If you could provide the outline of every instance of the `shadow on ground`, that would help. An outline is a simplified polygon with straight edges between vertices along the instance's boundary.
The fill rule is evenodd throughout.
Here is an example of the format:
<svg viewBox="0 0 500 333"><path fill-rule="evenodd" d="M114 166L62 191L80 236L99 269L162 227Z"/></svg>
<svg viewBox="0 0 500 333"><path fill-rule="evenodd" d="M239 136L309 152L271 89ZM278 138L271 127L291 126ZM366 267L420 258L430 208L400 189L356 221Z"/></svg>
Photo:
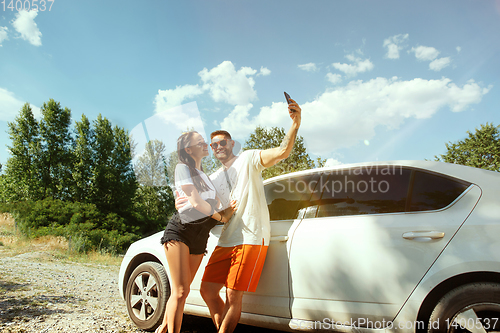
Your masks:
<svg viewBox="0 0 500 333"><path fill-rule="evenodd" d="M52 305L64 303L77 303L83 300L76 297L70 296L48 296L44 295L26 296L11 296L7 293L18 291L28 290L30 284L19 283L4 281L0 281L0 324L11 322L17 319L28 320L26 319L42 316L47 316L52 314L67 313L67 311L56 308Z"/></svg>
<svg viewBox="0 0 500 333"><path fill-rule="evenodd" d="M203 317L199 317L185 314L183 318L183 322L181 330L181 333L216 333L215 327L211 319ZM235 333L256 333L254 332L263 333L280 333L281 331L272 330L251 326L240 324L239 323L234 332Z"/></svg>

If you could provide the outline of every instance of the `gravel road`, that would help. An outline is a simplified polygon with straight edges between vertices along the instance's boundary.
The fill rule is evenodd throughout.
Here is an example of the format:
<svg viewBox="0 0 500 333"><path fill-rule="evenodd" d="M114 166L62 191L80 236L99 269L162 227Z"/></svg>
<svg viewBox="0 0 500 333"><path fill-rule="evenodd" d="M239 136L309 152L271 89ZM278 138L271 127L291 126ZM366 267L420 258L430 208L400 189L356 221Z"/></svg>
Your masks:
<svg viewBox="0 0 500 333"><path fill-rule="evenodd" d="M119 267L91 264L74 263L60 260L48 252L38 251L17 255L11 254L0 245L0 332L25 333L78 332L145 332L136 328L128 317L127 310L124 302L119 295L117 283ZM185 315L181 333L214 333L215 329L210 319ZM235 333L277 333L279 332L242 325L238 325Z"/></svg>
<svg viewBox="0 0 500 333"><path fill-rule="evenodd" d="M57 332L108 332L112 333L131 332L145 332L136 328L128 317L127 310L124 302L119 296L117 283L119 267L68 262L61 261L48 252L40 251L11 256L0 248L0 332L46 333ZM186 333L211 333L215 331L210 319L191 316L185 316L182 331ZM248 331L242 324L239 332Z"/></svg>
<svg viewBox="0 0 500 333"><path fill-rule="evenodd" d="M117 280L119 267L65 262L58 260L52 255L46 252L39 251L12 256L3 256L0 260L0 332L143 332L134 327L128 317L126 308L118 293Z"/></svg>

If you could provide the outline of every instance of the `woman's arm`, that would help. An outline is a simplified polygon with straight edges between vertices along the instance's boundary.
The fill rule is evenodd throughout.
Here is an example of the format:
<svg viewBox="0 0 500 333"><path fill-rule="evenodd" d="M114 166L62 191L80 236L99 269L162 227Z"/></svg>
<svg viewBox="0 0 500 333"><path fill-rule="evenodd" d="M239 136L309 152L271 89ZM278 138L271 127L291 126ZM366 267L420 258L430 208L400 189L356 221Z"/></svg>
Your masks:
<svg viewBox="0 0 500 333"><path fill-rule="evenodd" d="M211 205L209 203L202 199L199 193L195 187L194 185L190 184L188 185L182 185L181 187L188 199L189 203L191 203L192 207L204 214L208 216L209 215L211 215L213 210Z"/></svg>
<svg viewBox="0 0 500 333"><path fill-rule="evenodd" d="M186 195L188 200L195 209L208 216L211 215L214 219L224 223L228 222L232 215L233 215L236 208L236 201L233 200L230 207L220 212L215 211L214 213L212 206L209 203L202 199L200 195L195 186L190 184L191 185L182 185L181 187Z"/></svg>

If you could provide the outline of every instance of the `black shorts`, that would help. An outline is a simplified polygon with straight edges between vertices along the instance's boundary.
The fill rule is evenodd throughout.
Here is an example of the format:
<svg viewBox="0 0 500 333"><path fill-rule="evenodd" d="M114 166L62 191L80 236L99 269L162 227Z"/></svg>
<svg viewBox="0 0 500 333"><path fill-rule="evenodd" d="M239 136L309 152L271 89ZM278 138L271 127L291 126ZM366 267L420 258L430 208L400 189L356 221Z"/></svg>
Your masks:
<svg viewBox="0 0 500 333"><path fill-rule="evenodd" d="M207 252L206 249L210 230L216 225L218 221L210 217L206 217L193 221L182 224L180 215L177 211L167 224L167 225L162 238L161 239L161 244L167 243L170 241L179 241L185 243L189 248L190 254L203 254Z"/></svg>

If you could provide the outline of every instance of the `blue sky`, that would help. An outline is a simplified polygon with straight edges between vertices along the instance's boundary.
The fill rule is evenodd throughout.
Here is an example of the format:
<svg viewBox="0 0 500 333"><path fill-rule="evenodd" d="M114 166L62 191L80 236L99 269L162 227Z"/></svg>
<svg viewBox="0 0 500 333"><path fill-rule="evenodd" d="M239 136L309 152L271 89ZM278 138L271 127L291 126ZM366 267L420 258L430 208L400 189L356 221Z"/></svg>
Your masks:
<svg viewBox="0 0 500 333"><path fill-rule="evenodd" d="M61 1L46 2L46 11L19 11L8 9L9 0L0 6L0 163L4 164L8 158L7 122L13 121L23 104L28 101L37 113L42 104L52 98L71 109L74 121L84 114L93 121L100 114L130 131L148 126L160 115L171 123L148 133L151 139L159 131L176 137L189 122L179 116L179 105L194 105L199 112L198 122L206 134L221 128L230 131L237 140L244 142L257 125L289 127L290 123L283 94L286 90L303 108L301 131L310 155L329 159L330 164L380 160L429 159L445 152L445 142L465 139L466 133L487 122L500 126L500 37L500 0L470 1L461 0L439 1L267 1Z"/></svg>

